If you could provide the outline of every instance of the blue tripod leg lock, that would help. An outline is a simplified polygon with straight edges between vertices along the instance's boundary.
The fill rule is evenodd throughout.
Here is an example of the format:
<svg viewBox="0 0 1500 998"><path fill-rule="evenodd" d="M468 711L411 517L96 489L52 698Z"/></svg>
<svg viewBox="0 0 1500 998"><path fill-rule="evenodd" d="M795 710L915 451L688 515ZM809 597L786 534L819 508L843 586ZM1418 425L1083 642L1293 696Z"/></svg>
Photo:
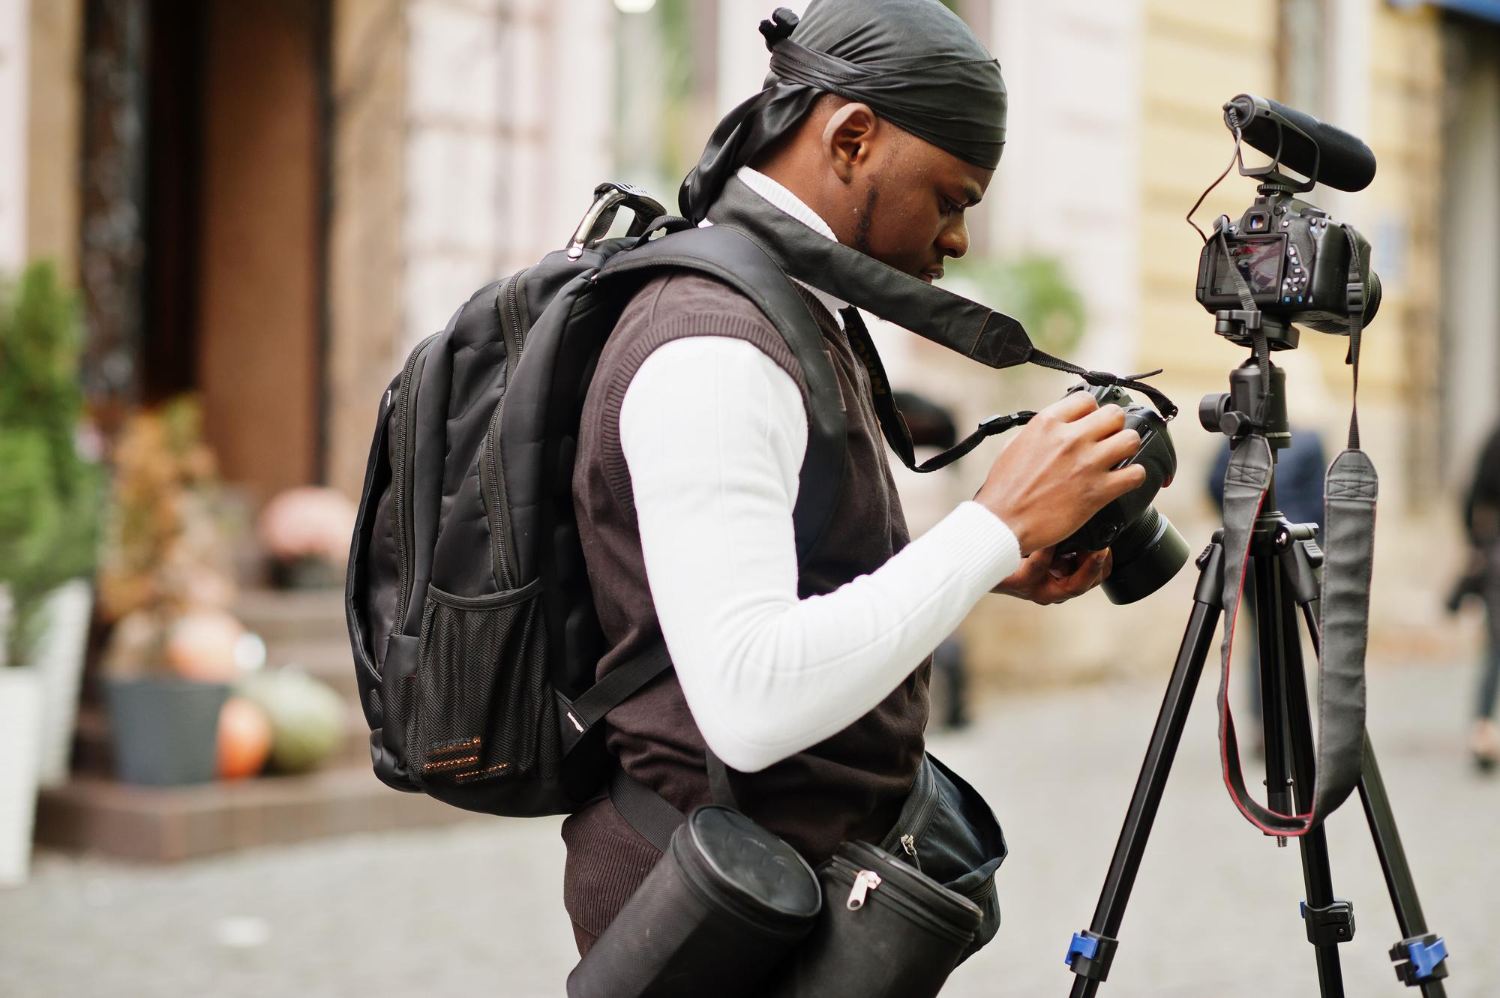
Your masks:
<svg viewBox="0 0 1500 998"><path fill-rule="evenodd" d="M1398 979L1409 987L1415 987L1431 981L1448 977L1446 962L1448 952L1444 938L1430 934L1404 939L1390 950L1390 957L1396 963L1395 970Z"/></svg>
<svg viewBox="0 0 1500 998"><path fill-rule="evenodd" d="M1118 945L1117 939L1087 930L1073 935L1064 961L1077 976L1102 982L1106 980Z"/></svg>

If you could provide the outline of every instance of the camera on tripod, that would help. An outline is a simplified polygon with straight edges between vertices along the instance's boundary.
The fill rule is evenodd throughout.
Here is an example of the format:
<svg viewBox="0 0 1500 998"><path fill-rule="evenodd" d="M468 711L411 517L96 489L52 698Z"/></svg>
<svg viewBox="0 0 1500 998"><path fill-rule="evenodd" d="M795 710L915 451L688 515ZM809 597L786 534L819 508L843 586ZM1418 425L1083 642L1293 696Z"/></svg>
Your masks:
<svg viewBox="0 0 1500 998"><path fill-rule="evenodd" d="M1381 284L1374 271L1360 272L1370 253L1370 245L1359 232L1332 219L1326 211L1294 196L1311 190L1318 181L1347 192L1361 190L1374 178L1374 156L1362 141L1295 110L1257 96L1239 95L1224 106L1226 125L1247 143L1274 157L1268 167L1246 168L1237 153L1240 175L1260 179L1258 196L1237 221L1221 215L1216 224L1216 238L1208 239L1199 257L1196 298L1209 311L1260 311L1271 350L1295 348L1298 324L1323 333L1348 336L1351 316L1359 312L1365 325L1375 317L1381 298ZM1224 322L1216 332L1241 345L1251 346L1250 330ZM1288 175L1284 166L1304 173L1306 180Z"/></svg>
<svg viewBox="0 0 1500 998"><path fill-rule="evenodd" d="M1345 998L1339 948L1355 934L1354 903L1335 896L1324 820L1358 788L1403 938L1388 950L1398 979L1427 998L1444 998L1448 951L1446 941L1427 927L1365 723L1365 673L1378 475L1359 443L1356 403L1351 399L1349 445L1329 466L1324 486L1327 545L1318 549L1316 524L1292 524L1277 510L1276 453L1291 444L1285 374L1270 359L1272 351L1296 348L1299 325L1348 338L1355 398L1362 331L1378 310L1381 284L1369 265L1371 245L1353 228L1297 197L1321 182L1348 192L1362 190L1375 176L1375 157L1360 139L1284 105L1242 93L1222 107L1236 146L1229 166L1189 211L1188 219L1231 167L1259 180L1258 198L1236 221L1220 215L1198 261L1197 299L1215 318L1215 333L1252 350L1249 358L1230 374L1230 392L1205 396L1198 412L1203 428L1229 436L1232 446L1224 480L1222 525L1199 558L1193 608L1090 928L1074 935L1064 958L1075 976L1069 998L1095 998L1116 955L1124 912L1219 619L1224 618L1218 701L1220 761L1226 789L1246 820L1282 845L1297 838L1307 895L1298 909L1309 943L1314 946L1321 998ZM1229 695L1235 622L1246 598L1255 611L1267 802L1256 801L1244 777ZM1299 616L1318 655L1318 729L1313 730ZM1269 166L1246 168L1240 152L1245 142L1273 157Z"/></svg>

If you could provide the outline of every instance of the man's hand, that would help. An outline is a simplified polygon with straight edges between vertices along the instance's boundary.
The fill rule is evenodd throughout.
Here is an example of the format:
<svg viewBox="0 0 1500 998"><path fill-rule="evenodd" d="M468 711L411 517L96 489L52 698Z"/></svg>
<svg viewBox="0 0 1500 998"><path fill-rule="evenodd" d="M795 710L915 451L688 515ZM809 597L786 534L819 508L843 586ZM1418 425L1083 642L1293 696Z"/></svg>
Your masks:
<svg viewBox="0 0 1500 998"><path fill-rule="evenodd" d="M1051 546L1028 555L1017 571L994 588L992 592L1019 597L1043 605L1061 603L1090 590L1107 578L1112 567L1112 552L1105 551L1056 555Z"/></svg>
<svg viewBox="0 0 1500 998"><path fill-rule="evenodd" d="M1126 426L1124 411L1113 404L1100 408L1091 394L1077 391L1039 412L997 457L975 500L999 517L1015 535L1023 558L1066 539L1107 503L1145 483L1146 470L1137 464L1113 470L1140 449L1140 435Z"/></svg>

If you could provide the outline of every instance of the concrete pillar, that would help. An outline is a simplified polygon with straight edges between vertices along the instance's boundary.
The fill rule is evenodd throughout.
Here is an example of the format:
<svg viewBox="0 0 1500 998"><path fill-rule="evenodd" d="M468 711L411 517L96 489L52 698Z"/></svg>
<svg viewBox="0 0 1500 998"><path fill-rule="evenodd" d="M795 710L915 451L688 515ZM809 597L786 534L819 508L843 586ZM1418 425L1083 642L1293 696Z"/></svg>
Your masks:
<svg viewBox="0 0 1500 998"><path fill-rule="evenodd" d="M714 106L719 118L736 105L760 90L768 69L769 55L757 26L775 8L761 0L718 0L717 50L718 55L717 78ZM806 5L802 3L784 4L800 14Z"/></svg>
<svg viewBox="0 0 1500 998"><path fill-rule="evenodd" d="M328 231L328 275L329 341L324 360L328 449L324 471L328 483L357 498L361 489L377 402L405 355L405 249L404 245L407 64L407 32L402 0L335 0L330 54L333 95L330 142L332 208Z"/></svg>
<svg viewBox="0 0 1500 998"><path fill-rule="evenodd" d="M26 258L26 203L29 72L28 46L29 32L29 0L0 0L0 273L12 273L24 266Z"/></svg>

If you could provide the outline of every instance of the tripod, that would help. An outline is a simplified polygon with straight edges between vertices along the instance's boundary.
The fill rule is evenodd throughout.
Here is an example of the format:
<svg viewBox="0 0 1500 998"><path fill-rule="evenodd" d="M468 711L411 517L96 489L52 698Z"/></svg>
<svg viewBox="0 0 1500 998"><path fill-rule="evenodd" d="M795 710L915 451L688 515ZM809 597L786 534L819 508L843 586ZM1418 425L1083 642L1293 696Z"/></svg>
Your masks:
<svg viewBox="0 0 1500 998"><path fill-rule="evenodd" d="M1291 524L1276 510L1274 464L1271 486L1253 529L1247 573L1257 614L1268 808L1281 814L1306 813L1312 809L1315 751L1297 617L1300 610L1315 649L1319 649L1319 569L1324 558L1316 543L1317 526ZM1069 998L1093 998L1107 976L1118 946L1118 931L1223 606L1222 585L1226 553L1220 528L1196 562L1199 572L1193 607L1090 928L1073 936L1066 960L1076 976ZM1390 950L1397 977L1409 987L1420 987L1424 998L1445 998L1446 943L1428 931L1370 740L1366 733L1359 792L1403 939ZM1306 894L1302 907L1308 941L1314 946L1322 998L1344 998L1338 945L1354 937L1353 904L1334 896L1325 831L1321 825L1298 837ZM1272 365L1269 388L1263 391L1260 365L1255 357L1231 374L1231 393L1204 398L1199 417L1206 429L1233 437L1247 434L1264 437L1275 453L1290 444L1283 373ZM1217 331L1233 341L1248 344L1246 322L1273 322L1256 313L1220 311ZM1278 326L1266 330L1271 344L1295 346L1296 329Z"/></svg>

